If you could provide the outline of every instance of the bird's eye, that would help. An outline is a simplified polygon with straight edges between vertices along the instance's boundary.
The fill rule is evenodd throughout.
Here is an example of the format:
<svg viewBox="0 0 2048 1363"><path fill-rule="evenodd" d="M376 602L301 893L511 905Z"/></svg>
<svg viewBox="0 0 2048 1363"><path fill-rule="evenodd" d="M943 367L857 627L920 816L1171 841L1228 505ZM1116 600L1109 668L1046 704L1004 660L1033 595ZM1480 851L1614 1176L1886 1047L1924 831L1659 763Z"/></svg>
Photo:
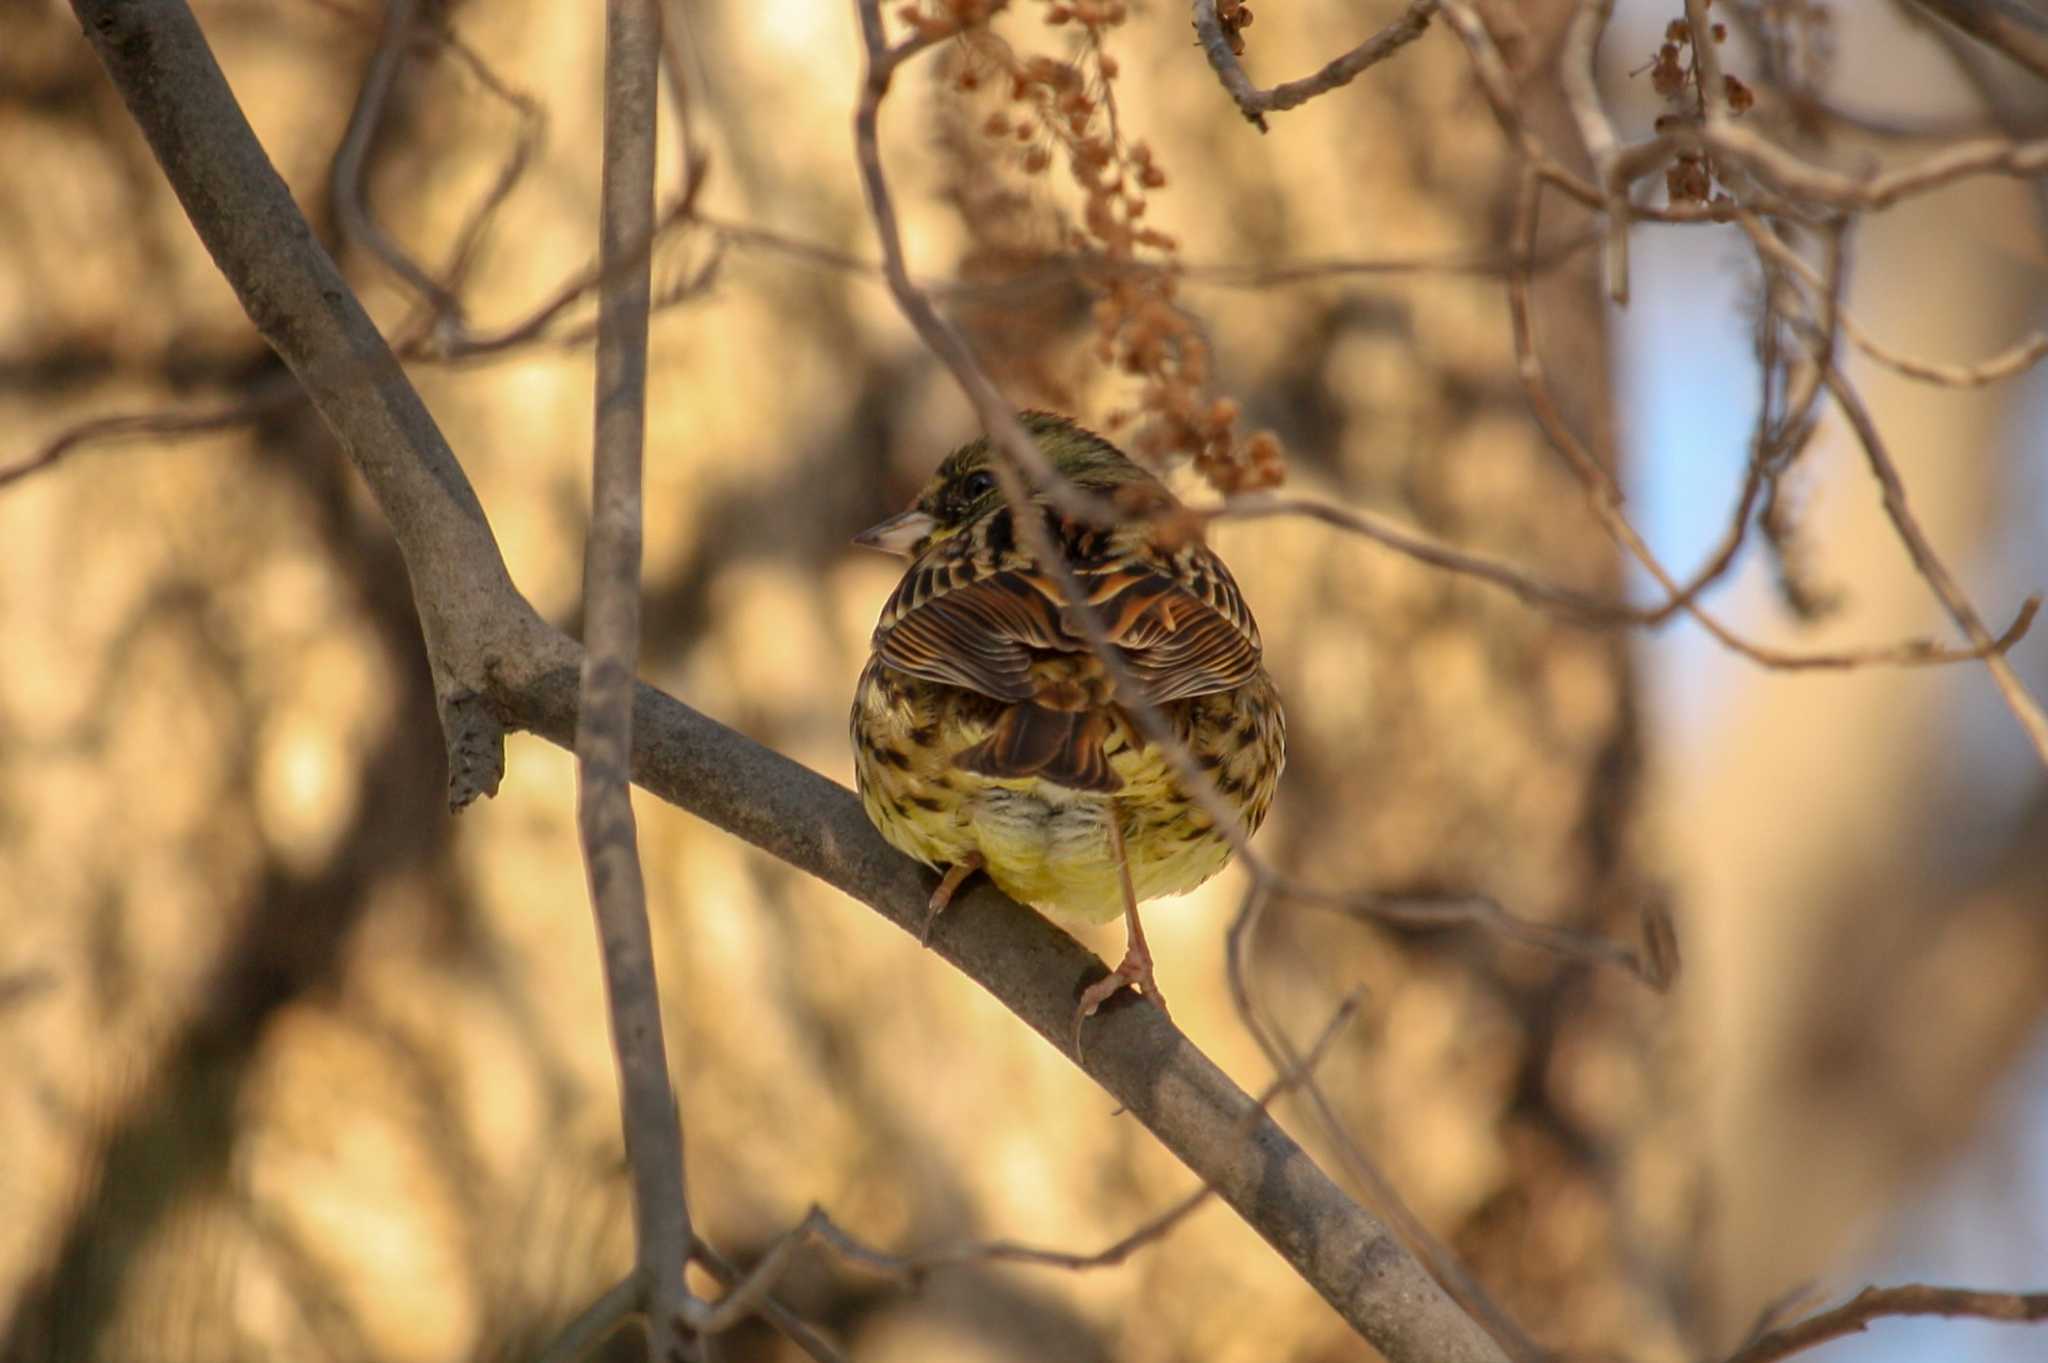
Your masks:
<svg viewBox="0 0 2048 1363"><path fill-rule="evenodd" d="M989 470L976 470L961 481L961 494L964 501L971 503L996 488L996 479Z"/></svg>

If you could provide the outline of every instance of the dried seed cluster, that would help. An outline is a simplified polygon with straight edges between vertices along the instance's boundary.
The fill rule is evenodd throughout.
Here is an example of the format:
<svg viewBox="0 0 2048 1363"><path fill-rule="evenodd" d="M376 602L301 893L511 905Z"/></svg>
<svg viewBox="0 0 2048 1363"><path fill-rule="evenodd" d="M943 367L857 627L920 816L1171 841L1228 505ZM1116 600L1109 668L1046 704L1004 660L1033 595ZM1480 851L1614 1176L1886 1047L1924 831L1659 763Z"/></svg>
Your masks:
<svg viewBox="0 0 2048 1363"><path fill-rule="evenodd" d="M1146 141L1127 138L1120 124L1114 85L1120 69L1105 40L1129 15L1125 0L1046 0L1039 15L1047 26L1074 34L1072 56L1023 55L984 25L963 31L951 82L961 93L981 92L999 105L974 123L985 144L1024 176L1042 176L1060 160L1080 194L1078 218L1060 227L1061 247L1081 262L1082 281L1093 295L1093 355L1104 367L1128 376L1137 385L1134 403L1107 416L1111 430L1137 423L1128 443L1134 455L1157 465L1188 457L1207 481L1224 493L1274 486L1285 474L1279 443L1271 433L1240 439L1237 403L1207 397L1211 354L1197 322L1177 305L1176 239L1146 222L1151 192L1165 188L1169 178ZM1240 28L1250 14L1238 7Z"/></svg>
<svg viewBox="0 0 2048 1363"><path fill-rule="evenodd" d="M953 36L985 24L995 12L1005 7L1008 0L908 0L895 10L898 20L918 37L929 41Z"/></svg>

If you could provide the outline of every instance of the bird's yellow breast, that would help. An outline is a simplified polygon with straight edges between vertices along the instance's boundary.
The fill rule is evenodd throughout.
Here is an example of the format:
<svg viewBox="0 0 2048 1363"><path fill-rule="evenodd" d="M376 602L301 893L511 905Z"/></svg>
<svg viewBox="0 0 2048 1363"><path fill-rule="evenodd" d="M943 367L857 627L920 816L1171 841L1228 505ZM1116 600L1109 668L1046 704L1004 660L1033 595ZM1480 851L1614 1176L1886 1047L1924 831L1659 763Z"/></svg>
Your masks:
<svg viewBox="0 0 2048 1363"><path fill-rule="evenodd" d="M982 856L989 877L1010 896L1068 919L1096 922L1119 915L1123 902L1109 821L1119 825L1138 900L1190 891L1224 867L1232 849L1207 816L1188 799L1159 753L1136 739L1121 719L1103 747L1123 786L1113 794L1075 790L1038 778L992 778L956 767L951 756L986 737L993 709L983 700L954 688L932 685L872 662L857 689L852 722L858 784L869 815L890 843L935 869ZM1227 697L1204 698L1175 706L1189 750L1226 787L1236 789L1249 827L1261 821L1279 772L1277 734L1271 744L1242 741L1231 727L1198 722L1210 711L1233 713Z"/></svg>

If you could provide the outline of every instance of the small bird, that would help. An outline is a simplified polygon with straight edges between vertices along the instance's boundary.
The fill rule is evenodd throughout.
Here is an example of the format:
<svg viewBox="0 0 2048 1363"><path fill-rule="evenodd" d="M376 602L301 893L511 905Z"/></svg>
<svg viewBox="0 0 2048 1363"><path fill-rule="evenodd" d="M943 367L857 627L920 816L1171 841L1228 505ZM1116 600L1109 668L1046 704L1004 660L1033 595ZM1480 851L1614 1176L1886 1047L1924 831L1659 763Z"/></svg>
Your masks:
<svg viewBox="0 0 2048 1363"><path fill-rule="evenodd" d="M1253 619L1223 562L1203 544L1167 488L1103 439L1059 415L1026 411L1020 422L1062 477L1121 516L1109 526L1067 516L1038 493L1031 507L1070 566L1127 675L1121 684L1093 651L1056 577L1034 556L998 483L987 437L953 451L910 507L856 537L855 543L906 556L912 563L882 611L852 707L851 732L858 786L868 815L887 841L943 875L929 902L926 932L964 881L979 869L1008 895L1062 917L1095 923L1125 914L1129 944L1121 965L1082 994L1075 1018L1077 1050L1082 1022L1127 983L1165 1010L1136 908L1139 901L1192 890L1227 864L1232 844L1133 720L1129 706L1152 705L1250 833L1267 813L1284 763L1285 724Z"/></svg>

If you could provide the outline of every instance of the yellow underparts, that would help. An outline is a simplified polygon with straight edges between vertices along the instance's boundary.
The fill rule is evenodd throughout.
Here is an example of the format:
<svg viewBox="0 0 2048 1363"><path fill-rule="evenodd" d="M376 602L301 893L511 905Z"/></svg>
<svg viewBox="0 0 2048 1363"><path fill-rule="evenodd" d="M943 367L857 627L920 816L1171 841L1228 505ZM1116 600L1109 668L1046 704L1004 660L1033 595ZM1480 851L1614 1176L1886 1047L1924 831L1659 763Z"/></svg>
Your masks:
<svg viewBox="0 0 2048 1363"><path fill-rule="evenodd" d="M985 777L953 766L949 755L977 742L987 728L955 723L864 684L856 704L856 762L862 797L875 824L892 844L933 868L952 866L979 852L987 875L1010 896L1065 918L1094 923L1119 916L1124 903L1107 820L1119 818L1138 900L1188 892L1215 874L1229 859L1230 849L1208 818L1181 796L1162 760L1150 749L1133 747L1121 730L1104 747L1123 785L1115 794L1077 791L1041 779ZM912 737L920 722L940 721L935 742L918 743Z"/></svg>

